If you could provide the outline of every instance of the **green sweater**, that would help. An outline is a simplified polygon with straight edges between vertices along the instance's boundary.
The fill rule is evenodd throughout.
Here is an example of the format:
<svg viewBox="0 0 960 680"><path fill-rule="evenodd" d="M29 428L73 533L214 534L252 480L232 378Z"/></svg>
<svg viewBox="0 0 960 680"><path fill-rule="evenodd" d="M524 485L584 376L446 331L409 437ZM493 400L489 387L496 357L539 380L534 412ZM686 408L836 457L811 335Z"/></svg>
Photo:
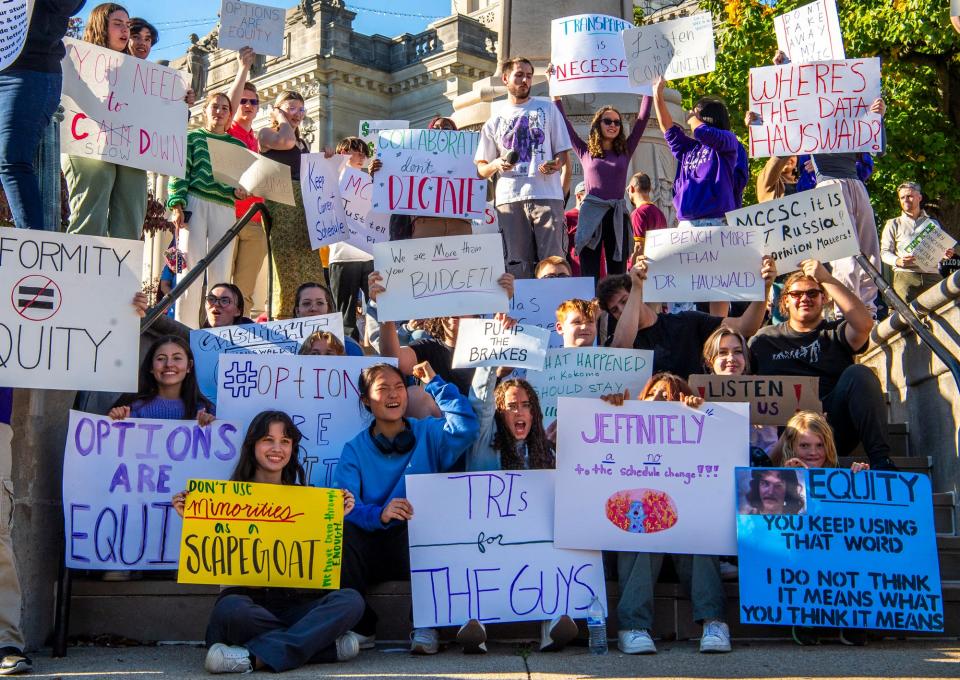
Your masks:
<svg viewBox="0 0 960 680"><path fill-rule="evenodd" d="M169 183L169 197L166 205L170 210L179 205L185 207L188 193L208 201L232 207L235 203L234 188L218 182L214 179L207 141L208 137L245 147L244 143L229 134L217 134L201 128L187 132L187 152L184 179L171 177Z"/></svg>

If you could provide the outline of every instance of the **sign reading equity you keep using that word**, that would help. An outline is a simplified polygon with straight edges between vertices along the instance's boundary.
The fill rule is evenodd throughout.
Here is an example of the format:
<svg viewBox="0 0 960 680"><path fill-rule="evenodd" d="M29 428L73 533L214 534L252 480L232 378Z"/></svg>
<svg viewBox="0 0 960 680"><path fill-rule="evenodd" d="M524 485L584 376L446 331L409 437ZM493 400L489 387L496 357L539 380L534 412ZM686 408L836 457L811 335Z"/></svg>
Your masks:
<svg viewBox="0 0 960 680"><path fill-rule="evenodd" d="M643 300L653 302L753 301L765 299L764 281L760 275L763 245L762 236L757 230L723 226L719 227L684 227L649 231L646 236L644 251L648 265L648 275L643 286Z"/></svg>
<svg viewBox="0 0 960 680"><path fill-rule="evenodd" d="M371 254L373 244L389 240L389 222L391 217L387 214L374 212L371 200L373 181L369 174L347 165L341 174L339 186L348 235L346 242Z"/></svg>
<svg viewBox="0 0 960 680"><path fill-rule="evenodd" d="M946 257L946 250L956 247L956 240L932 222L928 221L920 230L915 237L905 248L908 255L912 255L918 268L923 271L935 271L939 265L940 261Z"/></svg>
<svg viewBox="0 0 960 680"><path fill-rule="evenodd" d="M560 277L548 279L519 279L515 281L514 294L510 306L509 315L525 326L535 325L549 331L550 335L549 347L554 348L562 347L563 339L556 331L556 310L562 302L571 299L591 300L594 296L595 283L591 277Z"/></svg>
<svg viewBox="0 0 960 680"><path fill-rule="evenodd" d="M4 70L14 62L20 54L25 43L33 7L33 0L3 0L0 4L0 71Z"/></svg>
<svg viewBox="0 0 960 680"><path fill-rule="evenodd" d="M61 152L99 160L183 178L185 172L186 144L188 110L184 100L188 84L185 75L179 71L83 41L64 37L66 52L63 62L63 89L62 104L66 117L60 125Z"/></svg>
<svg viewBox="0 0 960 680"><path fill-rule="evenodd" d="M731 493L736 466L747 464L749 447L748 404L706 402L697 410L676 402L630 400L618 408L599 400L562 398L559 403L558 431L556 515L565 521L555 521L555 542L559 547L647 552L719 555L736 553L735 503Z"/></svg>
<svg viewBox="0 0 960 680"><path fill-rule="evenodd" d="M756 425L784 425L799 410L822 412L822 406L818 396L819 379L815 377L762 376L690 375L689 384L700 397L707 401L732 402L746 402L750 404L750 423Z"/></svg>
<svg viewBox="0 0 960 680"><path fill-rule="evenodd" d="M497 280L505 272L502 242L500 235L479 235L413 239L375 244L373 250L375 269L382 275L385 291L377 297L378 317L380 321L418 319L442 316L457 316L506 312L509 306L508 296Z"/></svg>
<svg viewBox="0 0 960 680"><path fill-rule="evenodd" d="M343 531L343 492L339 489L245 482L190 479L187 488L178 574L178 583L329 589L339 589Z"/></svg>
<svg viewBox="0 0 960 680"><path fill-rule="evenodd" d="M25 388L133 392L137 390L140 324L131 300L140 289L143 243L138 241L20 229L2 229L0 236L0 385Z"/></svg>
<svg viewBox="0 0 960 680"><path fill-rule="evenodd" d="M715 47L711 13L701 13L688 17L660 22L626 30L621 34L628 63L630 83L635 86L650 86L655 79L661 76L667 80L684 78L714 71L716 67Z"/></svg>
<svg viewBox="0 0 960 680"><path fill-rule="evenodd" d="M750 111L759 115L760 123L749 125L751 158L814 153L882 152L883 148L883 125L881 115L870 111L871 104L881 96L881 72L878 58L818 62L805 64L795 63L750 69L749 84Z"/></svg>
<svg viewBox="0 0 960 680"><path fill-rule="evenodd" d="M459 323L457 341L452 361L453 368L473 368L482 366L523 368L538 371L543 369L546 358L546 350L550 335L546 329L518 324L508 329L503 323L494 319L478 319L462 318Z"/></svg>
<svg viewBox="0 0 960 680"><path fill-rule="evenodd" d="M486 206L487 182L478 177L474 157L479 141L479 133L466 131L409 129L380 131L377 146L377 157L382 161L382 167L375 176L372 200L374 210L382 213L477 219L482 217Z"/></svg>
<svg viewBox="0 0 960 680"><path fill-rule="evenodd" d="M186 421L131 418L116 421L106 417L71 410L64 452L63 495L66 567L83 569L138 570L174 569L177 565L181 520L172 507L172 496L187 488L188 480L195 477L228 479L236 465L244 433L237 423L219 418L209 425L201 426L194 420Z"/></svg>
<svg viewBox="0 0 960 680"><path fill-rule="evenodd" d="M414 626L421 627L456 625L473 618L485 623L548 620L564 614L582 619L594 596L606 602L601 554L595 551L567 550L554 547L554 470L536 470L424 475L407 476L407 496L417 511L409 523L409 537Z"/></svg>
<svg viewBox="0 0 960 680"><path fill-rule="evenodd" d="M816 0L816 1L773 18L779 50L783 51L791 62L805 63L846 59L835 0Z"/></svg>
<svg viewBox="0 0 960 680"><path fill-rule="evenodd" d="M223 49L238 50L244 47L250 47L258 54L273 56L282 56L285 24L285 10L280 7L273 7L235 0L223 0L221 7L218 46Z"/></svg>
<svg viewBox="0 0 960 680"><path fill-rule="evenodd" d="M299 448L308 483L314 486L331 486L343 446L369 424L366 413L359 404L359 379L362 369L382 361L396 366L396 359L377 357L303 356L292 354L243 355L226 353L219 360L217 415L248 425L256 415L265 410L279 410L287 413L304 436Z"/></svg>
<svg viewBox="0 0 960 680"><path fill-rule="evenodd" d="M361 139L368 144L372 155L376 154L377 142L379 134L382 130L409 129L409 121L403 120L360 120L358 134Z"/></svg>
<svg viewBox="0 0 960 680"><path fill-rule="evenodd" d="M340 189L340 176L345 160L344 156L338 154L326 159L323 153L301 155L300 181L307 226L312 248L317 249L325 245L346 240L348 236L345 211Z"/></svg>
<svg viewBox="0 0 960 680"><path fill-rule="evenodd" d="M295 202L292 187L291 173L288 165L269 159L242 146L220 140L209 138L207 143L214 179L219 182L235 188L242 188L252 195L293 206Z"/></svg>
<svg viewBox="0 0 960 680"><path fill-rule="evenodd" d="M943 632L944 612L929 478L924 475L892 471L863 471L855 473L844 469L785 469L739 468L737 472L740 511L737 522L740 573L740 617L741 623Z"/></svg>
<svg viewBox="0 0 960 680"><path fill-rule="evenodd" d="M778 274L785 274L800 268L800 262L811 258L826 262L855 255L860 252L858 239L852 223L839 185L829 185L725 213L728 227L756 229L761 242L762 252L773 257L777 264Z"/></svg>
<svg viewBox="0 0 960 680"><path fill-rule="evenodd" d="M589 93L639 92L638 88L630 84L621 31L633 27L633 24L616 17L599 14L583 14L551 20L551 62L555 70L549 82L550 95L554 96Z"/></svg>

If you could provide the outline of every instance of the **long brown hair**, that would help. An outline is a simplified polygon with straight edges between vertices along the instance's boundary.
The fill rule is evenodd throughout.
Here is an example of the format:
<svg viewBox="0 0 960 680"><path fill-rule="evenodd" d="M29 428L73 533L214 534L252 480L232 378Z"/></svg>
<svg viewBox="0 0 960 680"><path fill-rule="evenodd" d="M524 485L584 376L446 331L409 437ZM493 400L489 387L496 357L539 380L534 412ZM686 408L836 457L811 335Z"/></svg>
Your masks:
<svg viewBox="0 0 960 680"><path fill-rule="evenodd" d="M603 158L605 155L602 145L603 136L600 128L602 119L605 113L612 111L617 114L620 119L621 123L618 134L612 141L612 152L621 155L627 155L628 152L624 130L624 124L623 117L617 109L611 106L603 106L595 114L590 127L588 142L588 150L592 158Z"/></svg>
<svg viewBox="0 0 960 680"><path fill-rule="evenodd" d="M91 12L84 29L83 40L108 49L109 28L109 16L116 11L122 11L129 16L127 9L121 5L113 3L104 3L95 7Z"/></svg>
<svg viewBox="0 0 960 680"><path fill-rule="evenodd" d="M524 461L517 451L517 441L504 422L502 414L506 409L505 399L507 390L513 387L521 389L526 393L529 400L532 417L529 432L525 441L530 469L553 469L555 465L555 456L544 429L542 412L539 400L535 391L527 381L522 379L510 379L502 382L496 387L494 395L496 408L495 416L496 432L492 446L500 453L501 469L524 469Z"/></svg>
<svg viewBox="0 0 960 680"><path fill-rule="evenodd" d="M680 401L681 396L694 396L694 392L686 381L674 374L669 372L663 371L654 374L646 383L638 398L640 400L645 400L654 393L654 389L658 384L663 383L665 387L665 391L667 395L667 401Z"/></svg>
<svg viewBox="0 0 960 680"><path fill-rule="evenodd" d="M298 101L305 105L305 101L302 95L295 91L291 90L287 90L280 93L275 100L273 104L273 108L279 108L282 103L292 100ZM300 136L298 127L294 127L294 131L296 139L299 140ZM279 130L279 125L275 120L272 124L272 128L275 130Z"/></svg>

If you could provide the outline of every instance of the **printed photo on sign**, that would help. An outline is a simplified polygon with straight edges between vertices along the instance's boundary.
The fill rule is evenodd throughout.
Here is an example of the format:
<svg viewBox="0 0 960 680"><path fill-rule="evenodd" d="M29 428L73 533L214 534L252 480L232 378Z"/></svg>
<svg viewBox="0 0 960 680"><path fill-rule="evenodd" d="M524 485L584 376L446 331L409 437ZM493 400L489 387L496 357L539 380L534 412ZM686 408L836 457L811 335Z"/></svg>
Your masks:
<svg viewBox="0 0 960 680"><path fill-rule="evenodd" d="M635 25L620 18L599 14L580 14L551 20L551 62L555 70L549 82L550 96L556 96L587 93L635 93L641 91L630 82L621 32Z"/></svg>
<svg viewBox="0 0 960 680"><path fill-rule="evenodd" d="M667 80L679 79L714 71L716 67L716 60L712 18L711 13L700 13L692 16L660 22L626 30L622 34L630 81L633 86L644 86L647 93L654 80L661 76Z"/></svg>
<svg viewBox="0 0 960 680"><path fill-rule="evenodd" d="M373 244L389 240L389 226L390 218L388 214L374 212L371 200L373 180L368 173L346 165L341 174L339 185L348 237L346 242L371 254Z"/></svg>
<svg viewBox="0 0 960 680"><path fill-rule="evenodd" d="M594 296L595 283L591 277L559 277L547 279L517 279L514 284L514 294L510 304L509 316L524 325L534 325L549 331L549 348L561 348L564 340L556 331L556 310L562 302L571 299L591 300Z"/></svg>
<svg viewBox="0 0 960 680"><path fill-rule="evenodd" d="M218 48L238 51L244 47L250 47L258 54L273 56L282 56L286 13L283 8L262 5L236 0L223 0L220 12L220 23L218 35Z"/></svg>
<svg viewBox="0 0 960 680"><path fill-rule="evenodd" d="M745 402L750 404L750 422L754 425L785 425L797 411L809 411L822 412L822 405L818 397L819 379L815 377L771 376L731 376L694 374L689 377L689 384L696 394L706 401L727 402Z"/></svg>
<svg viewBox="0 0 960 680"><path fill-rule="evenodd" d="M805 63L846 59L835 0L816 0L816 1L773 18L779 50L784 52L791 62Z"/></svg>
<svg viewBox="0 0 960 680"><path fill-rule="evenodd" d="M34 0L4 0L0 5L0 12L5 15L0 22L0 71L5 69L16 61L20 54L25 43L33 9Z"/></svg>
<svg viewBox="0 0 960 680"><path fill-rule="evenodd" d="M461 318L452 363L453 368L474 368L483 366L496 367L512 367L538 371L544 368L549 333L544 329L534 326L515 325L511 328L506 328L503 323L494 319L481 319Z"/></svg>

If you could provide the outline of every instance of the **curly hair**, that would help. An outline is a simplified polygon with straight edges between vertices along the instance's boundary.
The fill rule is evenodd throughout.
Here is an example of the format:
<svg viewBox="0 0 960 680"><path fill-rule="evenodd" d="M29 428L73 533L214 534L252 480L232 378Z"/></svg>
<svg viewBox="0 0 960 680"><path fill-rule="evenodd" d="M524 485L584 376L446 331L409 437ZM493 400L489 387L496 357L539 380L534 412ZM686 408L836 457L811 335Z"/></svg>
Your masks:
<svg viewBox="0 0 960 680"><path fill-rule="evenodd" d="M448 317L433 317L421 320L421 327L436 340L444 344L449 333L444 323Z"/></svg>
<svg viewBox="0 0 960 680"><path fill-rule="evenodd" d="M104 3L95 7L91 12L84 29L83 40L107 49L109 38L109 19L110 15L117 11L122 11L130 16L128 10L121 5L113 3Z"/></svg>
<svg viewBox="0 0 960 680"><path fill-rule="evenodd" d="M515 387L523 390L529 399L532 418L528 435L525 440L529 462L529 469L553 469L555 465L555 457L552 446L547 438L543 424L543 416L539 400L535 391L527 381L522 379L510 379L502 382L496 387L494 395L496 408L495 416L496 432L492 446L500 453L501 469L525 469L524 461L517 451L517 440L510 431L503 419L503 414L506 410L506 391Z"/></svg>
<svg viewBox="0 0 960 680"><path fill-rule="evenodd" d="M620 118L621 122L618 134L612 141L612 149L613 153L626 156L628 153L622 115L617 109L611 106L603 106L595 114L592 121L589 132L588 145L588 150L592 158L602 158L606 156L602 146L603 135L600 128L602 119L605 113L613 111Z"/></svg>

